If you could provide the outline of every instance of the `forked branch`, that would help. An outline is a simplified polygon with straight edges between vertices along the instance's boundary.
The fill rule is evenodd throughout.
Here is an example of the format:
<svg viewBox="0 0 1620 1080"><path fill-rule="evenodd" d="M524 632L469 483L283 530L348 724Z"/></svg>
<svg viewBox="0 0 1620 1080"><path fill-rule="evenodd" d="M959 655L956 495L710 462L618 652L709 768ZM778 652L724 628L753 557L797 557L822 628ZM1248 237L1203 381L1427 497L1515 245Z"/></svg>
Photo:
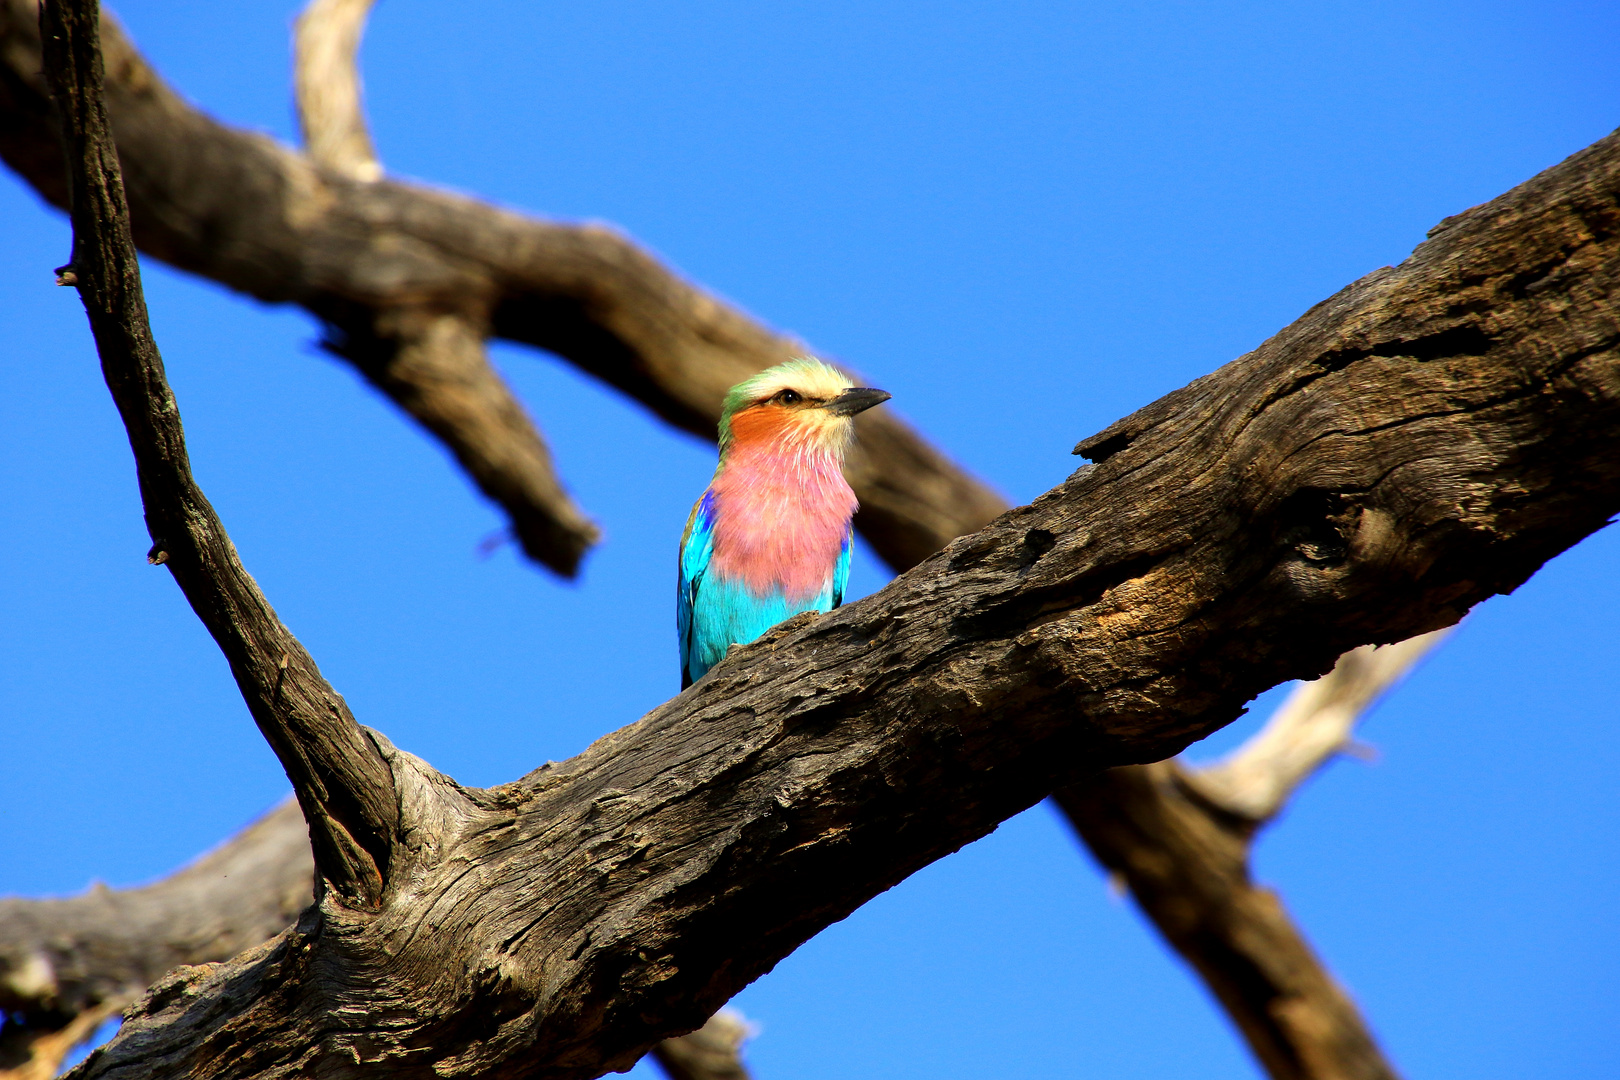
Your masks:
<svg viewBox="0 0 1620 1080"><path fill-rule="evenodd" d="M1449 221L1405 263L1357 282L1251 353L1081 444L1098 464L920 564L877 595L819 618L799 617L732 655L679 697L571 759L494 790L466 789L354 724L301 652L281 666L293 643L254 589L245 612L215 610L251 586L186 469L175 409L149 338L115 197L117 165L104 138L66 140L86 175L75 182L74 223L121 261L124 303L101 306L97 252L85 298L136 455L159 549L229 658L257 719L292 774L316 838L317 865L340 886L283 936L226 964L179 970L159 982L83 1076L303 1077L592 1077L630 1064L663 1038L696 1028L735 992L833 920L1056 789L1104 767L1163 758L1230 719L1256 692L1285 679L1322 673L1347 648L1447 626L1478 601L1509 588L1620 509L1620 325L1620 139L1611 137L1492 203ZM262 685L265 659L282 680L291 670L329 709L300 713ZM78 5L51 38L94 58L94 12ZM80 94L92 65L53 47L53 78ZM106 193L107 212L88 212L79 188ZM349 863L337 835L372 858Z"/></svg>

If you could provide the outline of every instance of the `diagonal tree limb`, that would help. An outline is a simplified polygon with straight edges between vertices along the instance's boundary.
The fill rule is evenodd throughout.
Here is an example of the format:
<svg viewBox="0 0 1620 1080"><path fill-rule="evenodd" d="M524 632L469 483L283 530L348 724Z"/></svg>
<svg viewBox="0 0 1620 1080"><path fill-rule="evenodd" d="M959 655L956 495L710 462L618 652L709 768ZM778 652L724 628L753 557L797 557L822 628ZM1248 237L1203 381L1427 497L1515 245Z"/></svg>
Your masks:
<svg viewBox="0 0 1620 1080"><path fill-rule="evenodd" d="M212 852L157 882L139 888L111 890L99 885L80 897L45 900L0 898L0 1012L47 1022L53 1014L74 1014L122 994L139 993L172 968L224 959L268 939L287 927L312 900L313 871L307 827L296 803L289 799Z"/></svg>
<svg viewBox="0 0 1620 1080"><path fill-rule="evenodd" d="M361 181L374 181L383 175L365 120L358 64L360 42L373 0L312 0L296 21L294 36L294 91L298 117L307 153L316 164Z"/></svg>
<svg viewBox="0 0 1620 1080"><path fill-rule="evenodd" d="M180 418L149 328L116 155L103 106L97 10L94 0L52 0L41 7L41 26L47 74L63 121L63 140L68 156L74 255L59 280L78 286L95 338L105 378L129 435L152 544L150 562L167 565L192 607L226 657L252 715L289 775L308 823L316 863L324 877L346 901L371 908L380 903L393 833L400 817L389 764L292 634L283 626L241 563L215 512L192 478Z"/></svg>
<svg viewBox="0 0 1620 1080"><path fill-rule="evenodd" d="M188 105L147 65L109 18L106 22L109 109L116 129L137 244L151 255L266 302L299 304L325 322L344 357L358 363L343 344L391 339L387 324L396 310L468 313L494 336L547 349L640 402L674 425L712 440L724 392L744 377L807 349L678 277L633 242L607 227L540 221L459 196L387 179L369 183L350 179L263 137L224 126ZM912 565L1006 509L1004 500L939 453L886 409L859 418L860 444L848 467L862 506L856 525L881 557L897 569ZM65 205L59 145L39 67L33 0L0 0L0 157L50 202ZM573 548L526 526L535 519L571 520L546 493L557 486L528 450L489 455L507 440L514 404L479 410L467 422L479 430L448 444L489 496L505 508L528 555L568 574L593 535L575 528ZM416 417L443 440L456 430Z"/></svg>
<svg viewBox="0 0 1620 1080"><path fill-rule="evenodd" d="M308 829L296 802L290 799L218 848L161 881L138 888L114 891L99 885L80 897L48 900L0 898L0 1061L0 1080L26 1080L54 1076L62 1058L96 1031L100 1023L140 998L150 984L177 966L221 961L282 931L311 901L313 878Z"/></svg>
<svg viewBox="0 0 1620 1080"><path fill-rule="evenodd" d="M1257 691L1284 679L1320 673L1353 645L1400 639L1451 623L1479 600L1509 589L1620 508L1620 257L1620 137L1612 136L1489 204L1447 221L1404 263L1357 281L1249 354L1081 443L1097 464L906 573L877 595L821 617L798 617L730 656L684 694L569 760L497 789L465 789L371 732L355 759L384 758L395 796L377 905L342 903L330 892L285 935L226 964L180 970L160 981L81 1076L593 1076L630 1064L663 1038L694 1029L735 992L830 922L1052 791L1105 767L1161 759L1232 718Z"/></svg>
<svg viewBox="0 0 1620 1080"><path fill-rule="evenodd" d="M1288 530L1290 541L1301 560L1318 569L1342 559L1348 550L1345 546L1346 537L1342 530L1349 522L1341 519L1346 517L1345 508L1334 499L1324 499L1322 489L1305 489L1293 493L1306 495L1307 499L1301 501L1306 511L1302 517L1307 519L1293 521ZM1459 358L1483 354L1475 352L1482 346L1479 338L1452 334L1452 330L1469 328L1453 325L1433 334L1420 334L1413 337L1398 337L1380 341L1374 340L1371 348L1352 347L1347 350L1329 350L1324 355L1328 362L1322 365L1329 372L1339 371L1343 367L1373 358L1402 358L1409 355L1404 350L1411 347L1409 358L1432 363L1436 359ZM1575 241L1568 250L1557 254L1540 266L1530 266L1515 275L1517 285L1533 285L1548 276L1547 267L1557 270L1566 269L1561 265L1571 261L1570 256L1591 245L1591 240L1604 241L1605 215L1609 215L1610 206L1605 206L1604 191L1600 188L1595 191L1576 191L1575 218L1579 219L1579 228L1566 221ZM1604 385L1604 369L1593 365L1574 379L1567 379L1570 373L1594 356L1599 356L1612 346L1612 338L1599 338L1595 344L1590 342L1575 348L1562 358L1566 362L1561 369L1555 365L1551 372L1541 371L1541 385L1531 385L1528 391L1520 388L1520 392L1535 393L1547 389L1547 385L1557 384L1560 390L1571 389L1562 382L1572 382L1579 388L1575 393L1596 393L1600 399ZM1129 444L1142 434L1142 426L1129 424L1120 426L1096 440L1089 440L1091 449L1101 458L1118 457L1119 450L1130 450ZM1050 549L1047 544L1055 539L1051 536L1037 536L1034 530L1024 536L1025 553L1018 556L1026 569L1042 558ZM1587 266L1582 266L1578 258L1575 262L1576 278L1591 271L1592 250L1583 255ZM1575 478L1590 484L1594 477L1601 479L1602 470L1597 470L1594 476L1584 476L1576 470ZM1592 325L1578 320L1573 328L1577 335L1584 330L1592 329ZM1567 337L1571 329L1567 324L1549 337L1555 338ZM1571 285L1566 274L1564 282L1556 282L1559 296ZM1468 588L1461 589L1460 597L1482 584L1477 581L1468 581ZM1366 436L1372 432L1352 428L1353 436ZM1480 332L1487 339L1486 354L1490 351L1490 335ZM1346 433L1333 428L1333 434L1343 437ZM1579 296L1578 300L1589 302L1591 296ZM1299 517L1299 507L1294 507L1294 517ZM1322 517L1321 521L1312 520L1318 512ZM1478 313L1481 309L1477 308L1463 310ZM1605 330L1604 325L1598 323L1596 329ZM1611 193L1607 201L1610 205L1614 200ZM1468 512L1477 513L1477 508L1470 507ZM1313 376L1313 381L1328 376ZM1355 491L1359 495L1364 495L1367 491ZM1367 517L1359 513L1350 517ZM1589 319L1589 313L1585 313L1582 319ZM1359 512L1365 507L1352 507ZM1516 296L1516 300L1524 300L1524 296ZM1462 351L1446 351L1460 347ZM1576 282L1577 292L1582 282ZM1516 288L1510 288L1507 293L1513 293ZM1584 227L1587 235L1580 235ZM1545 342L1536 342L1537 348ZM1378 478L1380 483L1388 477ZM1464 282L1463 291L1469 287ZM1592 199L1595 193L1600 198ZM1569 345L1566 339L1563 345Z"/></svg>
<svg viewBox="0 0 1620 1080"><path fill-rule="evenodd" d="M573 574L586 551L600 538L600 530L580 511L558 480L550 453L531 419L487 358L484 314L416 307L397 307L379 311L364 334L352 325L349 333L331 335L323 347L351 364L454 453L460 465L486 495L506 509L514 535L531 557L565 574Z"/></svg>
<svg viewBox="0 0 1620 1080"><path fill-rule="evenodd" d="M393 357L419 350L423 335L407 336L402 347L400 333L358 335L338 346L364 373L444 439L483 487L518 516L524 506L571 506L556 487L556 496L500 493L499 484L511 477L552 477L543 447L535 436L531 456L540 458L539 468L512 467L500 460L503 448L516 448L523 457L524 432L531 431L512 402L519 421L504 431L480 418L499 414L501 408L460 410L433 407L455 397L437 392L453 378L434 377L443 365L431 365L426 377L416 378L417 364L393 364ZM365 145L363 118L359 110L358 79L353 70L353 56L363 15L362 5L321 4L325 27L300 25L300 102L313 102L315 96L304 92L304 72L314 69L302 63L304 55L322 46L305 36L318 30L327 35L324 64L342 67L329 81L353 88L303 109L306 134L314 130L313 115L335 102L337 106L330 128L358 131ZM949 479L919 489L914 480L919 475L937 480L938 469L925 453L898 470L900 482L890 481L884 472L871 468L873 457L887 461L905 460L912 446L904 439L882 443L885 431L864 433L868 457L853 464L858 483L884 489L883 503L911 500L910 516L925 520L934 508L960 499L960 490L953 490ZM438 335L462 339L465 353L477 347L464 322L450 316L401 319L391 312L387 321L397 326L401 321L420 324L436 318L439 325L455 333ZM965 520L935 513L940 522L931 529L939 537L951 536ZM492 372L480 363L458 366L469 373L468 382L477 382L482 372L499 386ZM993 498L968 508L967 520L996 508ZM545 526L544 519L531 525L518 518L519 535L529 535ZM312 157L341 171L341 164L327 160L311 141ZM906 564L928 551L922 543L906 553ZM313 22L316 13L314 5L305 18ZM575 533L582 536L590 524L580 518L585 528Z"/></svg>
<svg viewBox="0 0 1620 1080"><path fill-rule="evenodd" d="M1328 676L1300 687L1264 728L1221 764L1195 770L1175 761L1117 768L1056 793L1054 799L1100 864L1121 878L1159 931L1202 977L1273 1080L1398 1080L1352 1000L1331 976L1273 891L1253 884L1249 857L1256 830L1274 818L1295 788L1346 744L1357 717L1449 631L1439 630L1391 646L1359 648L1343 655Z"/></svg>

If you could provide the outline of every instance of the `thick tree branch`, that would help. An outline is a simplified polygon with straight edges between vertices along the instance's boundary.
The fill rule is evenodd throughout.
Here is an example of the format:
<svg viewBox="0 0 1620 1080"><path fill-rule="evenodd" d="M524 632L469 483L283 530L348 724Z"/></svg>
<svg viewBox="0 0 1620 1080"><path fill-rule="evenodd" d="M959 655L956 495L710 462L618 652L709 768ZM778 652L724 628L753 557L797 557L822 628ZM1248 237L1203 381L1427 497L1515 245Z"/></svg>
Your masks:
<svg viewBox="0 0 1620 1080"><path fill-rule="evenodd" d="M358 50L373 0L312 0L294 25L294 88L296 107L306 149L313 162L359 181L374 181L383 175L365 121L358 64Z"/></svg>
<svg viewBox="0 0 1620 1080"><path fill-rule="evenodd" d="M100 1022L141 997L150 983L177 966L224 960L279 933L312 901L312 868L307 827L296 802L289 800L224 844L176 873L150 885L122 891L98 886L81 896L60 900L0 899L0 1016L0 1080L7 1080L6 1067L28 1069L53 1077L62 1056L93 1033ZM28 1050L34 1062L20 1065Z"/></svg>
<svg viewBox="0 0 1620 1080"><path fill-rule="evenodd" d="M1398 1080L1352 1000L1333 979L1273 891L1254 885L1249 861L1256 829L1274 818L1295 788L1346 744L1358 716L1448 632L1441 629L1391 646L1357 648L1341 657L1329 675L1298 688L1266 726L1224 762L1192 770L1176 761L1118 768L1059 792L1053 797L1100 863L1121 877L1155 926L1207 983L1273 1080Z"/></svg>
<svg viewBox="0 0 1620 1080"><path fill-rule="evenodd" d="M137 243L147 253L270 303L298 303L326 322L339 351L409 412L416 394L367 366L370 342L394 340L390 326L398 310L464 314L496 336L550 350L639 401L675 425L712 440L724 391L746 376L806 349L679 278L627 238L603 226L545 223L469 199L385 179L368 184L325 169L266 138L220 125L181 100L129 45L110 18L106 27L109 104L125 169ZM1006 509L1003 500L936 451L886 409L860 417L861 443L848 468L863 507L856 525L890 566L907 568ZM545 493L560 489L531 447L540 443L532 428L523 446L501 451L521 410L493 372L482 381L500 391L467 396L461 424L452 426L412 411L469 469L486 495L502 504L529 556L568 574L595 533L572 528L573 545L560 541L583 516L568 513ZM49 201L65 204L58 144L41 83L31 0L0 0L0 156ZM548 517L559 523L553 531L530 527Z"/></svg>
<svg viewBox="0 0 1620 1080"><path fill-rule="evenodd" d="M88 314L106 380L130 437L152 547L149 560L167 565L192 607L224 653L251 712L290 776L309 825L316 861L324 877L350 902L372 907L380 901L398 811L391 775L382 755L291 633L283 626L240 561L215 512L192 479L179 414L149 328L117 161L103 106L97 11L94 0L51 0L40 9L46 69L63 124L74 236L72 261L63 270L62 283L76 283Z"/></svg>
<svg viewBox="0 0 1620 1080"><path fill-rule="evenodd" d="M323 900L289 933L224 965L182 970L159 982L84 1076L512 1076L587 1077L628 1065L662 1038L690 1030L808 937L879 892L1058 788L1108 766L1162 759L1232 718L1255 693L1284 679L1319 674L1353 645L1404 638L1451 623L1476 602L1512 587L1620 508L1620 324L1620 137L1610 137L1490 204L1449 220L1403 264L1358 281L1249 354L1082 443L1097 464L907 572L877 595L821 617L800 616L729 657L682 695L570 760L494 790L464 789L371 732L398 795L377 910Z"/></svg>
<svg viewBox="0 0 1620 1080"><path fill-rule="evenodd" d="M174 968L226 960L279 934L311 903L314 871L304 819L295 801L289 799L212 852L154 884L122 891L98 886L82 896L58 900L0 898L0 1013L7 1018L0 1030L0 1080L49 1080L66 1054L93 1034L101 1022L140 998L150 984ZM739 1053L749 1029L735 1014L722 1010L695 1032L663 1041L652 1054L672 1080L749 1080Z"/></svg>

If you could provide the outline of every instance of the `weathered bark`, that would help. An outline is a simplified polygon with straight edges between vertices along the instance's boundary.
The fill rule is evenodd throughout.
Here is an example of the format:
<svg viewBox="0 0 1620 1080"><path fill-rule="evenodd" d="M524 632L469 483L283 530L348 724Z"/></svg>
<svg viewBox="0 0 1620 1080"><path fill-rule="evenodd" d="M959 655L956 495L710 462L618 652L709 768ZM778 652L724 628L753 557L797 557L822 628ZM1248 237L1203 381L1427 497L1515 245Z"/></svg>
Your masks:
<svg viewBox="0 0 1620 1080"><path fill-rule="evenodd" d="M101 1022L140 998L150 984L176 967L223 961L280 933L311 903L314 882L307 827L297 803L290 798L214 851L152 885L122 891L99 886L82 896L58 900L0 899L0 1015L0 1080L49 1080L66 1054L93 1034ZM652 1054L672 1080L748 1080L739 1052L748 1029L723 1010L696 1032L663 1041Z"/></svg>
<svg viewBox="0 0 1620 1080"><path fill-rule="evenodd" d="M546 348L637 400L674 425L712 439L725 390L756 371L807 350L678 277L625 237L603 226L547 223L451 194L386 179L368 182L334 171L264 137L222 126L178 98L107 19L108 97L139 247L148 254L267 302L299 304L325 322L331 347L448 447L486 495L503 507L528 555L562 573L572 573L597 532L562 491L542 440L511 391L482 355L482 334ZM860 443L847 468L862 505L856 525L881 557L897 568L910 566L1006 509L1005 501L937 452L887 409L859 418ZM33 0L0 0L0 157L50 202L66 204L58 137L42 83ZM422 368L422 332L450 320L474 343Z"/></svg>
<svg viewBox="0 0 1620 1080"><path fill-rule="evenodd" d="M1356 718L1447 632L1439 631L1392 646L1356 649L1344 655L1327 677L1299 688L1264 729L1224 762L1194 770L1176 761L1116 768L1054 794L1054 799L1098 861L1125 884L1157 928L1202 977L1273 1080L1397 1080L1397 1075L1350 998L1337 984L1272 891L1253 884L1249 857L1256 831L1271 821L1298 785L1348 743Z"/></svg>
<svg viewBox="0 0 1620 1080"><path fill-rule="evenodd" d="M226 959L279 933L311 902L313 869L307 827L297 804L291 799L213 851L159 882L135 889L113 890L99 885L80 897L52 900L0 898L0 1062L0 1080L28 1080L55 1076L56 1065L76 1044L92 1036L100 1022L139 998L152 982L175 967Z"/></svg>
<svg viewBox="0 0 1620 1080"><path fill-rule="evenodd" d="M227 964L180 970L157 984L115 1041L86 1063L84 1076L484 1075L586 1077L628 1065L663 1037L694 1028L731 995L829 922L1053 790L1107 766L1161 759L1231 718L1254 693L1283 679L1320 673L1346 648L1448 625L1475 602L1512 587L1620 508L1620 328L1616 324L1620 138L1611 137L1490 204L1448 221L1403 266L1369 274L1245 357L1081 444L1099 463L908 572L877 595L822 617L799 617L732 655L686 693L570 760L494 790L464 788L368 732L390 775L355 766L332 778L359 803L390 790L397 816L373 859L383 890L328 891L291 932ZM324 732L286 725L270 732L307 750ZM260 687L251 665L233 664L252 705ZM151 409L173 409L162 387L151 387ZM170 488L142 485L148 499L172 497Z"/></svg>

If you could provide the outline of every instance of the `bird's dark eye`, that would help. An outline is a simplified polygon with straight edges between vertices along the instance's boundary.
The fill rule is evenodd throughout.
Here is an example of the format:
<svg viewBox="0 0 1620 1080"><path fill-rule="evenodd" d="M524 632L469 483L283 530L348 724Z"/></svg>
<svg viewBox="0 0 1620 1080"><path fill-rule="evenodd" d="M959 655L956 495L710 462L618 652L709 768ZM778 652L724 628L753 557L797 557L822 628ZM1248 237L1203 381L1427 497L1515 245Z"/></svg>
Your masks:
<svg viewBox="0 0 1620 1080"><path fill-rule="evenodd" d="M798 403L802 400L802 396L793 389L784 389L778 393L777 398L783 405L793 405Z"/></svg>

